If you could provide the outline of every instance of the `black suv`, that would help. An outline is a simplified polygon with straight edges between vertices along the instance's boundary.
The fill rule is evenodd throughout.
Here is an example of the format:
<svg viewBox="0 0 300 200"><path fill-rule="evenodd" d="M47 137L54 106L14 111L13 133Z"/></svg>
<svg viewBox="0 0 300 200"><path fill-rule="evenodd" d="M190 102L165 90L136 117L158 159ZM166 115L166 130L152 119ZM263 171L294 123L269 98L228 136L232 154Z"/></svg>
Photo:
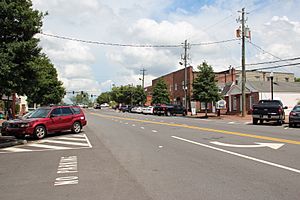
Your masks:
<svg viewBox="0 0 300 200"><path fill-rule="evenodd" d="M164 105L158 105L154 106L154 107L153 111L154 115L159 115L172 116L178 114L180 114L184 116L187 114L187 110L183 106L174 104L165 104L167 105L162 104Z"/></svg>

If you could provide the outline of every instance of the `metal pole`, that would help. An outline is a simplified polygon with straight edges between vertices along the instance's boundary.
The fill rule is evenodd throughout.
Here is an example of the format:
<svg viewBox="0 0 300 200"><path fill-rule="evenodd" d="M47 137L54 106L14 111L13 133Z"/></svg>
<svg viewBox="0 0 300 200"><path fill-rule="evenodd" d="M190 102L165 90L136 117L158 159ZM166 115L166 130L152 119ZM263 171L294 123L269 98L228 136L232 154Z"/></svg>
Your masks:
<svg viewBox="0 0 300 200"><path fill-rule="evenodd" d="M245 87L246 79L245 62L245 18L244 16L245 12L245 8L242 8L242 117L245 117L246 115L246 100Z"/></svg>
<svg viewBox="0 0 300 200"><path fill-rule="evenodd" d="M271 77L271 100L273 100L273 77L271 75L270 79Z"/></svg>
<svg viewBox="0 0 300 200"><path fill-rule="evenodd" d="M185 69L184 72L184 96L185 100L184 104L186 109L188 109L187 106L187 40L185 40L184 49L184 65Z"/></svg>

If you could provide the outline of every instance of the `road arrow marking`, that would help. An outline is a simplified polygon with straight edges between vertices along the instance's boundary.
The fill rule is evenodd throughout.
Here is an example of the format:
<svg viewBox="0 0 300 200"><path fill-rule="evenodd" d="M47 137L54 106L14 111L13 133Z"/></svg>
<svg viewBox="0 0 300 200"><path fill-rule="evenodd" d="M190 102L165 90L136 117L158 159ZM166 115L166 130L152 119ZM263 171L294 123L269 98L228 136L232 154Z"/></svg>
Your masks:
<svg viewBox="0 0 300 200"><path fill-rule="evenodd" d="M280 148L285 144L281 143L262 143L254 142L257 144L249 145L243 145L229 144L223 143L216 141L211 141L213 142L209 142L216 145L230 147L247 148L251 148L264 147L268 147L274 149L278 149Z"/></svg>
<svg viewBox="0 0 300 200"><path fill-rule="evenodd" d="M200 143L190 140L182 138L175 136L171 136L172 138L183 141L196 145L204 147L215 150L221 152L229 154L243 158L257 162L265 164L271 166L287 170L300 174L300 169L293 168L286 166L274 163L260 159L245 155L230 151L215 147Z"/></svg>

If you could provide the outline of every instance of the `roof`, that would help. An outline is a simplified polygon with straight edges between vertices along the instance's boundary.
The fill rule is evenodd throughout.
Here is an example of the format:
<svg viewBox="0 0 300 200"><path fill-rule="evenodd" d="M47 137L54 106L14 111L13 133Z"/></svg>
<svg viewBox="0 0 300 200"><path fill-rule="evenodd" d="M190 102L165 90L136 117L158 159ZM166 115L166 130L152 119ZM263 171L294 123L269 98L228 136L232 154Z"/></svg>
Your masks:
<svg viewBox="0 0 300 200"><path fill-rule="evenodd" d="M289 92L300 93L300 83L298 82L274 82L273 87L273 91L276 92ZM254 92L254 91L261 92L270 92L271 89L270 82L254 81L247 81L246 83L246 87L250 90Z"/></svg>

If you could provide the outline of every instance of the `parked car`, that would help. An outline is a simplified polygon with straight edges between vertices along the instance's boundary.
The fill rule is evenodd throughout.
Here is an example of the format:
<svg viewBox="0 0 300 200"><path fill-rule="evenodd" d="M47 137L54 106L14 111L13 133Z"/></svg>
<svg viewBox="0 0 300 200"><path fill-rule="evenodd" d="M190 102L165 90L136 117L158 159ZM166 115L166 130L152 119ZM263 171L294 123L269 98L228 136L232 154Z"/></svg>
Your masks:
<svg viewBox="0 0 300 200"><path fill-rule="evenodd" d="M174 104L175 105L171 104L166 104L168 105L158 105L154 106L153 113L153 114L158 115L172 116L173 115L180 114L184 116L187 114L187 111L183 106Z"/></svg>
<svg viewBox="0 0 300 200"><path fill-rule="evenodd" d="M253 105L253 109L252 114L253 124L257 124L260 119L260 123L262 123L265 121L269 122L270 121L277 121L277 124L282 125L280 124L284 123L285 118L285 114L284 109L287 109L286 105L285 108L280 100L260 100L257 105Z"/></svg>
<svg viewBox="0 0 300 200"><path fill-rule="evenodd" d="M131 112L131 106L127 105L124 105L120 107L120 111L123 112Z"/></svg>
<svg viewBox="0 0 300 200"><path fill-rule="evenodd" d="M149 106L147 107L143 107L142 112L144 114L153 114L153 111L154 107L153 106Z"/></svg>
<svg viewBox="0 0 300 200"><path fill-rule="evenodd" d="M80 133L82 129L87 123L85 116L83 112L80 107L76 106L54 106L50 107L43 107L39 108L33 112L30 116L25 119L10 120L2 123L2 127L1 131L2 135L10 136L14 136L18 138L23 138L27 136L33 136L37 139L42 139L48 134L61 131L70 130L75 133Z"/></svg>
<svg viewBox="0 0 300 200"><path fill-rule="evenodd" d="M289 127L293 127L298 125L296 124L300 124L300 105L296 105L292 110L289 115Z"/></svg>
<svg viewBox="0 0 300 200"><path fill-rule="evenodd" d="M94 107L94 109L101 109L101 106L99 104L95 104Z"/></svg>

